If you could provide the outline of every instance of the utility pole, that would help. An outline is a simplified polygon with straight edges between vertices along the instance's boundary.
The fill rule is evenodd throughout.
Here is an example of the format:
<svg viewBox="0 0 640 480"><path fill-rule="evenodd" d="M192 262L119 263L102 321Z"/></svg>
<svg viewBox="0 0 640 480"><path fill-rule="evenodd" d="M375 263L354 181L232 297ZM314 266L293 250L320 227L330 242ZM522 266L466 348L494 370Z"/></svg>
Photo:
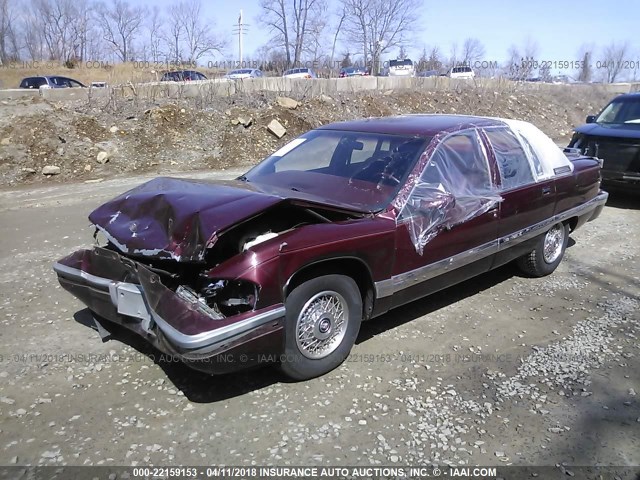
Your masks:
<svg viewBox="0 0 640 480"><path fill-rule="evenodd" d="M240 11L237 24L234 25L234 31L233 33L238 35L239 60L239 68L242 68L243 54L243 37L247 32L247 27L250 25L243 23L243 12L241 9Z"/></svg>

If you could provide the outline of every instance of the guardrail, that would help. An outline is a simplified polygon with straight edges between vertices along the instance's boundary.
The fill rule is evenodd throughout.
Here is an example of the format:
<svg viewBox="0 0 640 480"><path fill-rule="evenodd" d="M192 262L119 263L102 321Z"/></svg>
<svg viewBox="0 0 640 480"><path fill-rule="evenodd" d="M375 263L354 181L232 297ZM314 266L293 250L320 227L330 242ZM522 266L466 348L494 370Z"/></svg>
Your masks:
<svg viewBox="0 0 640 480"><path fill-rule="evenodd" d="M23 89L0 90L0 100L40 96L45 99L55 101L101 98L107 98L113 95L117 97L137 97L150 99L169 98L205 98L269 91L288 95L298 98L315 97L321 95L334 95L342 92L406 90L420 90L441 91L477 88L504 92L524 89L535 91L569 86L573 88L589 88L594 86L587 84L557 84L515 82L504 79L477 78L472 80L453 79L446 77L409 78L397 77L378 77L372 76L337 79L293 79L277 77L268 77L237 80L216 79L191 82L156 82L124 85L105 88L75 88L31 90ZM640 82L619 84L598 84L597 88L602 88L614 94L640 91Z"/></svg>

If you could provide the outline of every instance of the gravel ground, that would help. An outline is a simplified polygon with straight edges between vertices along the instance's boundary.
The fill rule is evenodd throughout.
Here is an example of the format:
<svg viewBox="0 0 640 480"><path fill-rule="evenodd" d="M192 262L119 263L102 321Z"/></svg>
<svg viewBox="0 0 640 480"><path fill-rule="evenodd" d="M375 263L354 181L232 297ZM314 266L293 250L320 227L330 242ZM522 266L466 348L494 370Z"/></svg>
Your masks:
<svg viewBox="0 0 640 480"><path fill-rule="evenodd" d="M0 465L216 465L551 465L570 476L578 465L640 466L640 388L638 240L640 233L640 199L614 195L600 218L574 233L564 260L554 275L541 279L523 278L509 265L431 297L412 303L364 325L348 362L330 374L307 382L289 383L272 368L212 378L165 361L135 338L124 334L102 344L97 332L84 325L88 311L58 286L50 264L60 257L93 241L85 215L102 201L144 179L135 177L98 183L43 186L0 190L0 323ZM233 172L201 176L231 176Z"/></svg>

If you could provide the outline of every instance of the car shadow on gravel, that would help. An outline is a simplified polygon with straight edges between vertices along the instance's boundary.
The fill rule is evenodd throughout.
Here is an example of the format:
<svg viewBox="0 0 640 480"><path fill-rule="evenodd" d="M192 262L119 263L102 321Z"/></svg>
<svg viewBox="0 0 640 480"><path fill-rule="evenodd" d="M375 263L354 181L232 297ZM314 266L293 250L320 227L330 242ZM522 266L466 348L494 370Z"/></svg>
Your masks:
<svg viewBox="0 0 640 480"><path fill-rule="evenodd" d="M414 301L376 318L362 324L356 345L366 341L375 336L460 301L510 279L522 275L513 262L453 286L432 295Z"/></svg>
<svg viewBox="0 0 640 480"><path fill-rule="evenodd" d="M255 369L214 376L194 370L181 362L167 360L165 355L151 345L147 341L123 327L109 322L108 326L110 335L107 341L121 342L129 346L147 357L160 367L174 386L183 393L188 400L197 403L211 403L243 395L249 392L263 388L282 381L282 375L275 368L259 367L259 372ZM84 309L74 313L74 319L79 323L89 328L96 329L90 309Z"/></svg>

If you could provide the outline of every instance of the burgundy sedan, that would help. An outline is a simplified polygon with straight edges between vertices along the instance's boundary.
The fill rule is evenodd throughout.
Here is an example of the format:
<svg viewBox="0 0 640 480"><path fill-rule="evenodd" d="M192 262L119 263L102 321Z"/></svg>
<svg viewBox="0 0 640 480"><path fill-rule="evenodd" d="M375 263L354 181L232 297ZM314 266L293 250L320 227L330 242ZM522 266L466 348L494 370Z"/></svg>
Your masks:
<svg viewBox="0 0 640 480"><path fill-rule="evenodd" d="M158 178L133 189L97 208L89 217L104 243L91 249L79 250L53 265L62 286L89 307L102 334L116 323L137 333L161 351L205 372L221 373L263 363L277 363L285 374L297 380L322 375L343 363L354 343L362 323L402 305L514 260L531 277L552 274L563 257L570 232L600 215L608 194L600 190L601 164L596 158L575 155L568 157L542 132L527 122L470 116L410 115L343 122L324 126L297 137L237 180L216 182Z"/></svg>

